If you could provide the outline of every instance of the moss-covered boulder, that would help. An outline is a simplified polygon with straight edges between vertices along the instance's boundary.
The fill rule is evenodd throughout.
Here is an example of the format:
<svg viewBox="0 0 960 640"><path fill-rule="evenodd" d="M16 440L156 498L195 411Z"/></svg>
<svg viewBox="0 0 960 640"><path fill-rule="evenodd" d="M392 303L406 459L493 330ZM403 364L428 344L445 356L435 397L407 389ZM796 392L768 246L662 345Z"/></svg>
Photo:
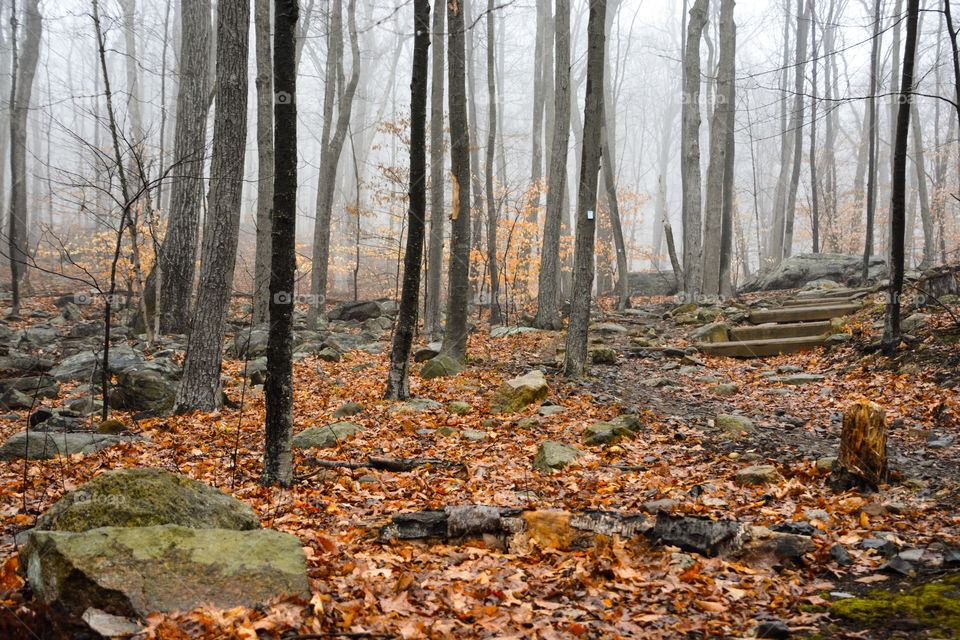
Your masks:
<svg viewBox="0 0 960 640"><path fill-rule="evenodd" d="M617 351L611 347L603 346L597 346L599 347L592 348L589 353L592 364L599 365L612 365L617 363Z"/></svg>
<svg viewBox="0 0 960 640"><path fill-rule="evenodd" d="M720 322L713 322L697 328L691 334L694 338L702 342L708 343L727 342L729 339L729 327L726 323Z"/></svg>
<svg viewBox="0 0 960 640"><path fill-rule="evenodd" d="M544 473L552 473L562 469L580 457L584 455L584 452L574 447L555 441L545 441L539 447L535 456L534 463L534 467L538 470Z"/></svg>
<svg viewBox="0 0 960 640"><path fill-rule="evenodd" d="M843 599L832 603L831 608L832 615L866 626L877 627L885 627L893 622L910 621L914 627L919 626L933 627L950 630L952 634L944 637L953 637L960 634L960 575L952 575L943 580L922 585L896 593L884 591L878 591L866 597Z"/></svg>
<svg viewBox="0 0 960 640"><path fill-rule="evenodd" d="M205 484L184 476L153 468L134 468L103 473L79 488L66 494L37 520L36 530L80 532L100 527L138 527L171 524L192 528L213 528L237 530L259 529L259 520L251 508L233 497Z"/></svg>
<svg viewBox="0 0 960 640"><path fill-rule="evenodd" d="M773 465L756 465L741 469L734 475L734 480L738 485L745 486L761 486L771 484L775 484L783 479Z"/></svg>
<svg viewBox="0 0 960 640"><path fill-rule="evenodd" d="M292 446L298 448L334 448L346 440L362 431L362 427L351 422L338 422L321 427L312 427L298 433L292 440Z"/></svg>
<svg viewBox="0 0 960 640"><path fill-rule="evenodd" d="M430 379L453 376L463 371L463 366L457 359L445 354L439 354L426 362L421 369L420 376L423 379Z"/></svg>
<svg viewBox="0 0 960 640"><path fill-rule="evenodd" d="M21 566L36 597L46 603L56 602L78 615L91 606L115 615L126 616L143 616L156 611L190 610L202 605L220 607L255 606L286 595L308 599L310 590L301 543L295 536L271 530L239 531L224 529L198 529L173 525L141 527L104 527L80 533L44 531L33 531L21 553Z"/></svg>
<svg viewBox="0 0 960 640"><path fill-rule="evenodd" d="M144 366L132 367L124 371L118 378L117 383L109 395L109 403L112 408L142 411L167 412L172 408L177 390L177 383L155 369Z"/></svg>
<svg viewBox="0 0 960 640"><path fill-rule="evenodd" d="M549 394L549 388L542 372L538 370L533 370L524 375L505 381L496 391L490 402L490 411L496 413L512 413L517 412L534 403L542 400Z"/></svg>

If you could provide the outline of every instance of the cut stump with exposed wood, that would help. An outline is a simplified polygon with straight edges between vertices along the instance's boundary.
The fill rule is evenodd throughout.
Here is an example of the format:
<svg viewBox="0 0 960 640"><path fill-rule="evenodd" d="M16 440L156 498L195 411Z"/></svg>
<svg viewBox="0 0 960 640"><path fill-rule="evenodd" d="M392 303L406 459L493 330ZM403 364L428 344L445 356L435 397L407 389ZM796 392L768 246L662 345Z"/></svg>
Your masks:
<svg viewBox="0 0 960 640"><path fill-rule="evenodd" d="M852 475L872 487L876 487L886 481L888 472L887 457L887 438L886 417L884 409L878 404L868 400L858 400L847 408L844 415L838 461L839 473Z"/></svg>

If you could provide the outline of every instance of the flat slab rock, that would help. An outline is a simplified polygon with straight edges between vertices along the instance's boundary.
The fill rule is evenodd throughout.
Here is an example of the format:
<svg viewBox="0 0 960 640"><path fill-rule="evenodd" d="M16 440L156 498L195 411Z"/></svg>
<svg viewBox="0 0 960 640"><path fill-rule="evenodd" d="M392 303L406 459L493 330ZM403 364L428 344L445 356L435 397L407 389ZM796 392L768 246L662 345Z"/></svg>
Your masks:
<svg viewBox="0 0 960 640"><path fill-rule="evenodd" d="M310 590L301 543L295 536L271 530L236 531L221 529L195 529L173 525L146 527L103 527L81 533L34 531L20 554L29 584L37 598L44 602L58 602L72 612L81 614L92 604L107 613L119 616L143 616L156 611L190 610L202 605L226 608L241 606L252 607L280 597L309 598Z"/></svg>
<svg viewBox="0 0 960 640"><path fill-rule="evenodd" d="M44 460L75 454L88 454L108 448L124 442L131 442L139 439L132 436L120 436L78 432L66 433L32 431L14 433L0 448L0 460L7 461L18 459Z"/></svg>

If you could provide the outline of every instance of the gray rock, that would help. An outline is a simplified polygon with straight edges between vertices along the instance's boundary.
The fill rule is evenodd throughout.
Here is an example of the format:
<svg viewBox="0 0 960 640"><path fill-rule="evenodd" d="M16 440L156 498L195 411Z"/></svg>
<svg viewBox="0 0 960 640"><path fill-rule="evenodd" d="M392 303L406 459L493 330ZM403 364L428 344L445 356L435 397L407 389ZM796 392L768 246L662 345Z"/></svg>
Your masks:
<svg viewBox="0 0 960 640"><path fill-rule="evenodd" d="M485 440L487 436L484 432L472 429L466 429L462 431L462 435L466 440L474 442L479 441Z"/></svg>
<svg viewBox="0 0 960 640"><path fill-rule="evenodd" d="M227 347L227 351L232 355L238 359L252 359L266 354L267 345L269 337L269 328L265 325L260 325L237 332L231 343Z"/></svg>
<svg viewBox="0 0 960 640"><path fill-rule="evenodd" d="M418 349L414 352L414 358L415 362L425 362L433 358L439 354L442 346L442 342L432 342L425 346Z"/></svg>
<svg viewBox="0 0 960 640"><path fill-rule="evenodd" d="M696 340L710 343L721 342L725 342L729 340L729 327L726 323L720 322L714 322L702 326L695 329L691 332L691 336Z"/></svg>
<svg viewBox="0 0 960 640"><path fill-rule="evenodd" d="M622 415L610 421L603 421L592 424L585 428L582 437L583 444L592 446L615 443L621 439L633 437L640 428L640 423L637 417L633 415Z"/></svg>
<svg viewBox="0 0 960 640"><path fill-rule="evenodd" d="M398 404L390 409L390 413L405 414L412 414L421 413L438 410L442 408L441 403L428 398L416 398Z"/></svg>
<svg viewBox="0 0 960 640"><path fill-rule="evenodd" d="M328 320L337 321L349 321L351 320L361 322L374 318L378 318L384 313L379 301L367 301L349 302L333 309L327 313Z"/></svg>
<svg viewBox="0 0 960 640"><path fill-rule="evenodd" d="M514 413L536 402L543 400L549 393L549 388L542 372L538 370L533 370L524 375L506 381L498 388L490 402L490 411L496 413Z"/></svg>
<svg viewBox="0 0 960 640"><path fill-rule="evenodd" d="M33 460L52 459L58 455L89 454L136 438L88 433L62 433L35 431L14 433L0 448L0 460L7 461L26 458Z"/></svg>
<svg viewBox="0 0 960 640"><path fill-rule="evenodd" d="M623 334L627 334L627 329L622 325L610 322L592 323L589 328L590 332L610 335Z"/></svg>
<svg viewBox="0 0 960 640"><path fill-rule="evenodd" d="M794 386L800 386L824 380L825 376L817 374L810 374L800 373L798 374L780 376L776 376L768 378L770 382Z"/></svg>
<svg viewBox="0 0 960 640"><path fill-rule="evenodd" d="M66 358L56 367L51 371L51 375L62 381L90 381L99 372L103 356L102 351L95 352L87 350L79 352ZM119 373L130 367L145 364L145 359L143 354L127 345L115 345L110 348L108 356L108 368L111 373Z"/></svg>
<svg viewBox="0 0 960 640"><path fill-rule="evenodd" d="M0 398L0 408L7 410L28 409L35 405L32 397L16 389L8 389Z"/></svg>
<svg viewBox="0 0 960 640"><path fill-rule="evenodd" d="M574 447L555 441L545 441L538 448L534 461L534 467L538 470L544 473L552 473L562 469L580 457L585 453Z"/></svg>
<svg viewBox="0 0 960 640"><path fill-rule="evenodd" d="M337 418L348 417L355 415L363 411L363 407L358 403L350 401L342 405L333 412L333 417Z"/></svg>
<svg viewBox="0 0 960 640"><path fill-rule="evenodd" d="M117 383L109 393L109 405L114 408L141 411L166 412L172 409L178 385L153 368L144 365L127 368L118 378Z"/></svg>
<svg viewBox="0 0 960 640"><path fill-rule="evenodd" d="M744 416L732 414L718 414L714 420L715 427L728 437L734 439L738 439L745 434L752 434L755 430L754 423L748 418Z"/></svg>
<svg viewBox="0 0 960 640"><path fill-rule="evenodd" d="M656 377L643 380L640 384L647 387L654 387L656 388L670 386L675 386L678 384L673 380L666 377Z"/></svg>
<svg viewBox="0 0 960 640"><path fill-rule="evenodd" d="M56 379L47 374L41 374L36 376L21 376L0 380L0 397L3 397L8 391L13 390L19 391L31 397L35 397L55 398L59 394L60 386Z"/></svg>
<svg viewBox="0 0 960 640"><path fill-rule="evenodd" d="M617 363L617 351L609 347L602 346L591 349L589 352L591 363L597 365L613 365Z"/></svg>
<svg viewBox="0 0 960 640"><path fill-rule="evenodd" d="M136 527L172 524L193 528L212 528L238 530L259 529L259 519L248 505L215 488L184 476L153 468L131 468L107 472L99 475L77 489L66 494L37 520L37 530L81 532L102 527Z"/></svg>
<svg viewBox="0 0 960 640"><path fill-rule="evenodd" d="M445 354L439 354L425 363L421 369L420 376L424 380L437 378L454 376L463 371L463 366L457 359Z"/></svg>
<svg viewBox="0 0 960 640"><path fill-rule="evenodd" d="M822 253L820 254L803 254L792 256L784 260L774 269L762 274L757 278L740 287L741 292L797 288L801 287L810 282L822 279L828 279L839 282L858 281L862 266L862 256ZM869 278L874 279L882 277L886 272L886 264L882 259L874 257L869 260Z"/></svg>
<svg viewBox="0 0 960 640"><path fill-rule="evenodd" d="M455 415L466 415L472 411L472 407L469 403L462 401L452 401L447 404L447 410Z"/></svg>
<svg viewBox="0 0 960 640"><path fill-rule="evenodd" d="M558 405L543 405L538 410L538 414L544 417L548 417L562 413L566 410L564 406Z"/></svg>
<svg viewBox="0 0 960 640"><path fill-rule="evenodd" d="M734 477L734 481L741 486L757 486L777 483L783 479L773 465L756 465L739 470Z"/></svg>
<svg viewBox="0 0 960 640"><path fill-rule="evenodd" d="M735 383L723 383L713 387L713 391L716 395L723 396L731 396L736 395L739 391L739 386Z"/></svg>
<svg viewBox="0 0 960 640"><path fill-rule="evenodd" d="M509 336L530 333L537 333L541 331L540 329L534 327L522 326L497 326L490 329L490 336L493 338L501 338Z"/></svg>
<svg viewBox="0 0 960 640"><path fill-rule="evenodd" d="M335 448L345 441L363 430L359 425L349 422L339 422L326 426L308 428L294 436L291 442L293 447L300 448Z"/></svg>
<svg viewBox="0 0 960 640"><path fill-rule="evenodd" d="M237 531L224 529L196 529L172 525L127 528L105 527L81 533L34 531L21 555L27 579L36 597L46 603L56 602L78 615L92 605L107 609L116 615L141 617L156 611L191 610L203 604L224 608L260 605L281 597L294 596L309 599L310 589L301 542L293 535L270 530Z"/></svg>

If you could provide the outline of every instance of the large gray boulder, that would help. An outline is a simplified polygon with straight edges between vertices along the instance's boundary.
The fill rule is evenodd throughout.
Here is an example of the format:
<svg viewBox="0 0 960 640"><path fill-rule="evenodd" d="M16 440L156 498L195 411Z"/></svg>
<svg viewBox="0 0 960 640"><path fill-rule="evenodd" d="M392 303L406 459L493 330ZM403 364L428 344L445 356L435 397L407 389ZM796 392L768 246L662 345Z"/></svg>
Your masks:
<svg viewBox="0 0 960 640"><path fill-rule="evenodd" d="M302 431L292 438L291 445L296 448L335 448L344 441L364 430L360 426L351 422L338 422L321 427L311 427Z"/></svg>
<svg viewBox="0 0 960 640"><path fill-rule="evenodd" d="M21 552L21 564L35 596L44 603L56 602L78 615L91 606L115 615L143 617L150 613L193 609L201 605L229 608L239 606L251 607L282 597L309 598L310 587L305 568L305 558L299 539L292 535L271 530L238 531L226 529L198 529L173 525L138 527L103 527L80 533L52 531L33 531Z"/></svg>
<svg viewBox="0 0 960 640"><path fill-rule="evenodd" d="M549 394L549 388L542 372L538 370L533 370L523 375L506 381L495 391L490 401L490 411L494 413L512 413L520 411L527 406L544 399Z"/></svg>
<svg viewBox="0 0 960 640"><path fill-rule="evenodd" d="M635 272L629 273L629 280L630 290L633 295L650 296L667 296L677 294L677 289L672 271L651 271L649 272Z"/></svg>
<svg viewBox="0 0 960 640"><path fill-rule="evenodd" d="M190 528L211 528L237 530L259 529L259 520L251 508L235 498L208 485L181 475L154 468L133 468L107 472L99 475L79 488L66 494L39 518L36 525L37 530L80 532L103 527L137 527L172 524Z"/></svg>
<svg viewBox="0 0 960 640"><path fill-rule="evenodd" d="M352 320L360 322L375 318L379 318L384 313L380 302L372 300L346 303L335 308L328 312L327 316L329 320L342 321L348 321Z"/></svg>
<svg viewBox="0 0 960 640"><path fill-rule="evenodd" d="M740 292L747 292L799 288L810 282L823 279L831 280L841 283L859 282L862 266L862 257L842 254L822 253L820 254L803 254L792 256L784 260L775 268L742 285ZM886 273L886 264L881 258L873 257L869 263L869 279L882 278Z"/></svg>
<svg viewBox="0 0 960 640"><path fill-rule="evenodd" d="M103 357L102 352L95 352L86 349L66 358L49 373L58 380L65 381L77 380L82 381L89 381L99 372ZM132 366L143 364L145 360L143 354L126 345L111 346L108 356L108 368L111 373L119 373Z"/></svg>
<svg viewBox="0 0 960 640"><path fill-rule="evenodd" d="M9 461L17 459L44 460L51 459L59 455L64 456L75 454L89 454L135 438L130 437L78 432L68 433L60 433L39 431L13 433L0 447L0 461Z"/></svg>
<svg viewBox="0 0 960 640"><path fill-rule="evenodd" d="M128 368L118 377L116 385L110 392L109 397L110 406L114 408L141 411L150 411L158 413L169 411L172 407L176 396L177 384L164 373L151 366L145 364Z"/></svg>
<svg viewBox="0 0 960 640"><path fill-rule="evenodd" d="M0 380L0 397L11 390L19 391L31 397L38 397L55 398L59 394L60 386L56 379L47 374L42 374L35 376L21 376Z"/></svg>

